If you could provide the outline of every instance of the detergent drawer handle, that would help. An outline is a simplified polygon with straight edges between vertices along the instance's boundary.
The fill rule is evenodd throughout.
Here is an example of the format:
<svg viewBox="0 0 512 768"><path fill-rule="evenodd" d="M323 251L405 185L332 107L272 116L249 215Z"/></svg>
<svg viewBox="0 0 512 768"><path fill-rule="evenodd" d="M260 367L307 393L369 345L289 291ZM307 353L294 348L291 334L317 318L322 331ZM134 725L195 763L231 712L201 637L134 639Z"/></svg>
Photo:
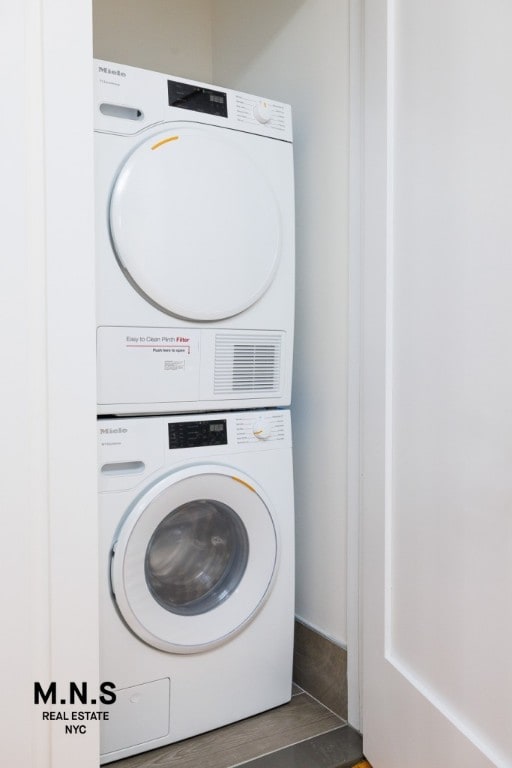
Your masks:
<svg viewBox="0 0 512 768"><path fill-rule="evenodd" d="M140 461L131 461L127 462L105 463L101 468L101 473L105 475L112 476L130 474L137 474L143 472L145 468L144 462Z"/></svg>
<svg viewBox="0 0 512 768"><path fill-rule="evenodd" d="M102 103L99 108L101 113L106 116L132 120L140 120L143 116L142 111L136 108L108 103Z"/></svg>

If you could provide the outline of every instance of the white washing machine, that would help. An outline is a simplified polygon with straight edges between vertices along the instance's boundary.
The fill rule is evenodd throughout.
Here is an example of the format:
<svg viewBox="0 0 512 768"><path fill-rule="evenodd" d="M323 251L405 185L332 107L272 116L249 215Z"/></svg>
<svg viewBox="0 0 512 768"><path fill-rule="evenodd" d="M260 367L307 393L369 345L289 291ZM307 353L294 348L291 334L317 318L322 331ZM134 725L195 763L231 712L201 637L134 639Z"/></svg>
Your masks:
<svg viewBox="0 0 512 768"><path fill-rule="evenodd" d="M166 413L278 406L290 404L294 315L294 202L291 109L288 105L192 81L102 61L95 61L95 149L96 153L98 414Z"/></svg>
<svg viewBox="0 0 512 768"><path fill-rule="evenodd" d="M101 724L101 761L105 763L187 738L285 703L291 697L294 608L294 523L290 418L288 410L101 419L98 423L99 452L100 588L100 650L101 680L115 683L116 703L104 707L109 719Z"/></svg>

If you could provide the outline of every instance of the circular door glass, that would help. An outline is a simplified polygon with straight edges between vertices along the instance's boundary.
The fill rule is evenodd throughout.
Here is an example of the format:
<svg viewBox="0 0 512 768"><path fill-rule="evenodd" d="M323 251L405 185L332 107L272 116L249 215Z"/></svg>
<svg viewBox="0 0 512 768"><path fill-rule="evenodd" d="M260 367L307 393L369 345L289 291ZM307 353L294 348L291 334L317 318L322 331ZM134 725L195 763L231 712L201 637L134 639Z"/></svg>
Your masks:
<svg viewBox="0 0 512 768"><path fill-rule="evenodd" d="M156 529L146 550L145 569L146 580L151 594L163 608L179 615L190 616L202 614L215 608L228 598L238 586L246 569L249 551L249 544L246 530L238 515L224 503L209 499L198 499L184 504L167 515Z"/></svg>
<svg viewBox="0 0 512 768"><path fill-rule="evenodd" d="M168 314L192 320L217 320L235 315L245 310L260 298L270 285L278 265L281 240L281 219L276 196L260 162L269 139L211 126L174 124L172 128L154 135L142 142L127 159L115 180L110 202L110 234L115 255L124 273L136 290L148 301Z"/></svg>
<svg viewBox="0 0 512 768"><path fill-rule="evenodd" d="M215 465L195 465L163 476L136 499L121 522L111 555L111 582L113 598L124 621L139 638L161 650L182 653L194 653L221 644L252 620L270 593L278 562L278 538L273 516L261 490L252 479L232 468Z"/></svg>

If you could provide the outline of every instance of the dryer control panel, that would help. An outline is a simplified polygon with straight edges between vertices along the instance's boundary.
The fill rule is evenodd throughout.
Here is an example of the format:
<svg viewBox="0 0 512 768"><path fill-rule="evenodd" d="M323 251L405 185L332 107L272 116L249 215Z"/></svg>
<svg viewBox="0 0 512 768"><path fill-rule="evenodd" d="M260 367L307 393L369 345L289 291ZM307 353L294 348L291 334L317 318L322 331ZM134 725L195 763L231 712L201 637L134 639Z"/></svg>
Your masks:
<svg viewBox="0 0 512 768"><path fill-rule="evenodd" d="M175 121L199 122L259 135L292 143L292 122L291 107L287 104L262 97L175 76L101 60L94 60L95 88L95 130L122 135L133 135L148 127Z"/></svg>
<svg viewBox="0 0 512 768"><path fill-rule="evenodd" d="M168 80L168 100L169 106L195 111L207 114L218 115L225 117L228 115L227 106L227 96L225 92L204 86L193 85L189 83L172 80Z"/></svg>

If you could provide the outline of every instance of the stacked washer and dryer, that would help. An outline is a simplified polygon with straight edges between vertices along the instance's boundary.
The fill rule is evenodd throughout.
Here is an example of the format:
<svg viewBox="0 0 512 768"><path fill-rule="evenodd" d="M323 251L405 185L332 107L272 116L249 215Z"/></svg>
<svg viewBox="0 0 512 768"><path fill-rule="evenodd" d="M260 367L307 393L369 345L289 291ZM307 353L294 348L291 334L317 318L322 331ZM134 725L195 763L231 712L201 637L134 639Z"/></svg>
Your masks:
<svg viewBox="0 0 512 768"><path fill-rule="evenodd" d="M222 88L103 61L95 61L95 126L97 218L97 310L100 561L100 679L115 682L117 695L100 732L102 764L196 735L284 703L290 699L294 616L294 521L290 416L294 306L294 211L291 115L290 106Z"/></svg>

